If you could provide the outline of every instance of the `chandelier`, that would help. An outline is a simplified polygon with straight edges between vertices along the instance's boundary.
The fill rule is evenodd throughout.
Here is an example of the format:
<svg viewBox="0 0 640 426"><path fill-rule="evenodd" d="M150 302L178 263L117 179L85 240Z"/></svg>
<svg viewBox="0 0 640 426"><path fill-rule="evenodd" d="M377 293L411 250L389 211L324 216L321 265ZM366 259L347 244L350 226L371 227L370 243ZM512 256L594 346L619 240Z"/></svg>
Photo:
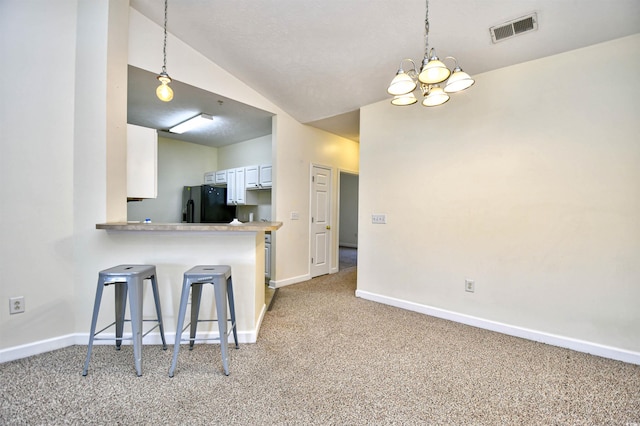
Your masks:
<svg viewBox="0 0 640 426"><path fill-rule="evenodd" d="M435 49L429 49L428 37L429 33L428 4L427 0L425 18L425 53L420 72L418 72L415 62L411 59L403 59L395 76L387 89L388 93L393 96L391 103L398 106L414 105L417 101L414 91L419 86L424 98L421 105L428 107L442 105L450 99L449 94L462 91L473 85L475 81L459 67L456 59L449 55L445 58L454 60L454 67L451 71L436 55ZM403 68L403 64L407 62L411 63L411 67L407 72ZM444 87L439 86L444 82Z"/></svg>
<svg viewBox="0 0 640 426"><path fill-rule="evenodd" d="M157 87L156 92L157 97L162 101L167 102L171 101L173 98L173 91L169 85L172 81L166 71L166 56L167 34L167 6L168 0L165 0L164 13L164 34L163 55L164 59L161 73L157 77L161 84Z"/></svg>

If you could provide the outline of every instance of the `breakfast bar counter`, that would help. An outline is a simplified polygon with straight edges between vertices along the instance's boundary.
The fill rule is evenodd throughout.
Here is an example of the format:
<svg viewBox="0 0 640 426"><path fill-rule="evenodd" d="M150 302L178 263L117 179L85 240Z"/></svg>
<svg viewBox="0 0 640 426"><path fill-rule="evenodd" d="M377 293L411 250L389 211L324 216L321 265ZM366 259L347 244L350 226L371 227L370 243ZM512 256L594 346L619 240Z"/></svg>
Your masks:
<svg viewBox="0 0 640 426"><path fill-rule="evenodd" d="M278 229L282 226L282 222L254 222L240 223L236 225L232 224L218 223L154 223L132 222L117 222L111 223L96 224L96 229L112 230L117 231L162 231L195 232L257 232L274 231Z"/></svg>
<svg viewBox="0 0 640 426"><path fill-rule="evenodd" d="M253 222L233 224L213 223L153 223L111 222L96 224L96 229L105 231L108 238L101 240L110 246L108 259L99 259L104 269L120 264L150 264L156 266L165 331L169 343L174 337L184 272L197 265L227 265L231 267L235 300L237 329L240 342L249 343L256 341L263 316L266 312L265 299L265 232L275 232L282 226L282 222ZM200 313L201 318L215 318L215 304L213 300L213 288L208 296L206 287L203 291ZM207 338L216 338L218 333L214 322L210 327L198 327L198 335ZM151 292L145 290L144 303L152 312L153 300ZM152 333L143 342L157 344L160 338ZM100 312L113 312L106 307Z"/></svg>

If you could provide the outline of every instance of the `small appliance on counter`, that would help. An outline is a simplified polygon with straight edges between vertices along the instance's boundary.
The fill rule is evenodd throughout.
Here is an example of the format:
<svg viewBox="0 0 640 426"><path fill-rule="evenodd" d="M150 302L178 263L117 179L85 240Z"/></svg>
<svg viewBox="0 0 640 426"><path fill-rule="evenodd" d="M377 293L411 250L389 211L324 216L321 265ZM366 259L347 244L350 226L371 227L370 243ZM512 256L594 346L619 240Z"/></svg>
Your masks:
<svg viewBox="0 0 640 426"><path fill-rule="evenodd" d="M236 217L236 206L228 206L226 203L226 188L207 185L200 185L198 186L186 186L183 188L182 203L182 222L193 223L228 223Z"/></svg>

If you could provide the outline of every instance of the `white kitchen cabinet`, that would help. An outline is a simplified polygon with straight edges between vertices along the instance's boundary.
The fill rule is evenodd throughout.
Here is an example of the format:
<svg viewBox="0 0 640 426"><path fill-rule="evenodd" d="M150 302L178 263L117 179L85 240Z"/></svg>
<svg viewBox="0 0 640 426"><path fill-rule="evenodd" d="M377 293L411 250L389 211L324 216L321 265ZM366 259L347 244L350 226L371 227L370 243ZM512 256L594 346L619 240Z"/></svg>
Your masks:
<svg viewBox="0 0 640 426"><path fill-rule="evenodd" d="M259 165L259 184L261 188L272 188L272 165L270 164Z"/></svg>
<svg viewBox="0 0 640 426"><path fill-rule="evenodd" d="M216 185L220 185L227 184L227 170L220 170L215 172L215 183Z"/></svg>
<svg viewBox="0 0 640 426"><path fill-rule="evenodd" d="M245 168L246 182L246 189L266 189L272 187L272 165L263 164L265 165L249 166Z"/></svg>
<svg viewBox="0 0 640 426"><path fill-rule="evenodd" d="M258 200L256 192L247 191L246 186L246 171L244 167L232 169L227 170L227 205L256 205Z"/></svg>
<svg viewBox="0 0 640 426"><path fill-rule="evenodd" d="M135 125L127 124L127 198L157 198L157 155L158 147L156 130Z"/></svg>
<svg viewBox="0 0 640 426"><path fill-rule="evenodd" d="M204 184L212 185L223 186L227 184L227 170L220 170L218 171L214 171L208 172L204 174Z"/></svg>
<svg viewBox="0 0 640 426"><path fill-rule="evenodd" d="M217 172L208 172L204 174L204 184L212 185L215 184L215 173Z"/></svg>
<svg viewBox="0 0 640 426"><path fill-rule="evenodd" d="M246 189L259 189L259 166L246 166L245 169L245 185Z"/></svg>

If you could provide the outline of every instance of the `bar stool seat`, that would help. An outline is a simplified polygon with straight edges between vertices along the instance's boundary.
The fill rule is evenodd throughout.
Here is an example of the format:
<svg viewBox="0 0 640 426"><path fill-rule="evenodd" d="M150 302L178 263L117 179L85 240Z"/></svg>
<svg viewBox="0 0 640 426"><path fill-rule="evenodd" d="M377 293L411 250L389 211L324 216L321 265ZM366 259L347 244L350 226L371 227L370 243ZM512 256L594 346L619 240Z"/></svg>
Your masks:
<svg viewBox="0 0 640 426"><path fill-rule="evenodd" d="M195 340L220 340L223 367L225 375L229 375L228 356L228 335L233 332L235 347L239 348L238 343L232 282L231 269L229 265L197 265L184 273L183 284L176 330L176 335L172 362L169 372L169 378L174 376L181 341L189 341L189 349L193 349ZM210 284L214 285L214 291L217 319L205 320L198 319L203 284ZM196 338L197 323L218 321L219 338L204 339ZM190 324L183 328L189 297L191 291L191 319ZM182 339L182 334L190 325L190 334L189 339ZM231 318L227 320L227 301ZM230 331L227 327L227 322L231 322Z"/></svg>
<svg viewBox="0 0 640 426"><path fill-rule="evenodd" d="M167 347L164 332L156 274L156 269L154 265L138 265L124 264L100 271L98 280L87 353L83 371L83 376L87 375L94 340L115 340L116 347L119 351L123 340L133 340L133 347L135 368L138 376L142 376L142 338L159 326L164 351ZM115 321L96 333L96 327L104 286L115 285ZM154 298L157 318L152 320L144 320L142 315L143 305L143 284L146 279L151 282ZM96 336L115 325L116 338L98 338ZM131 337L123 338L124 322L131 322ZM143 321L151 321L157 324L144 333L143 329ZM130 300L130 320L125 319L127 295Z"/></svg>

